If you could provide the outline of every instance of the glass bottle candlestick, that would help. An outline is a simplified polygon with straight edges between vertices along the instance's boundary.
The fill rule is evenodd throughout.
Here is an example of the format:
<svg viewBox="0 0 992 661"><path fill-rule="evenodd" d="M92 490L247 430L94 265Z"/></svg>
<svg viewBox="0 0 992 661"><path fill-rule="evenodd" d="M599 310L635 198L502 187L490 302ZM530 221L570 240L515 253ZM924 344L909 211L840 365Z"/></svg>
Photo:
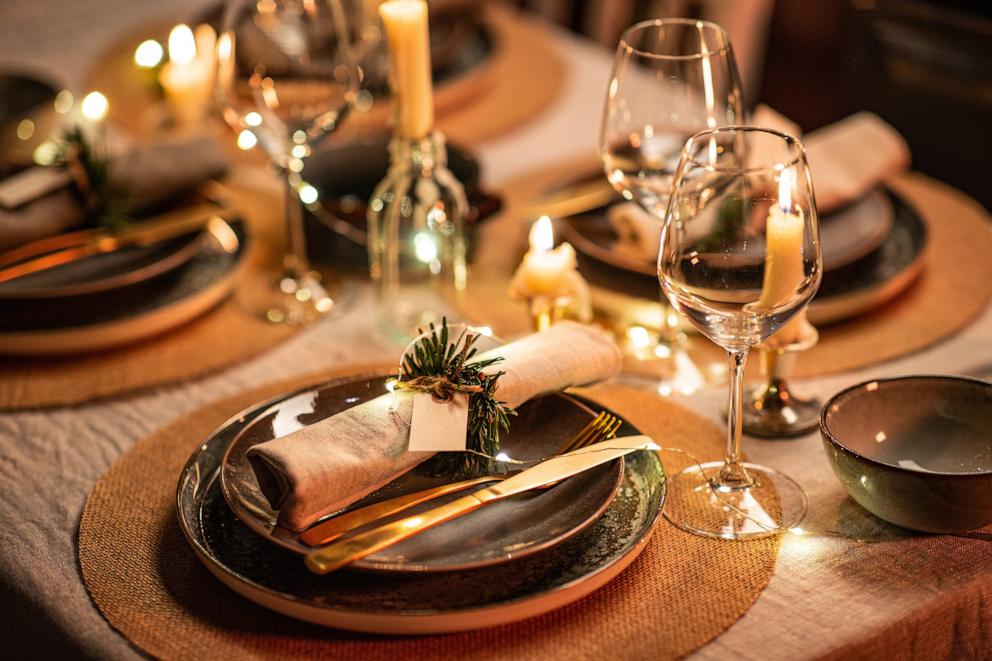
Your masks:
<svg viewBox="0 0 992 661"><path fill-rule="evenodd" d="M571 302L568 297L554 297L540 296L534 298L528 303L534 330L538 332L542 332L547 330L554 324L561 320Z"/></svg>
<svg viewBox="0 0 992 661"><path fill-rule="evenodd" d="M440 322L444 298L456 297L466 289L467 273L464 221L468 206L464 188L448 167L445 140L441 133L435 132L422 139L409 139L396 135L389 144L390 163L386 176L375 189L368 206L368 246L370 273L380 306L381 320L388 333L404 337L410 335L416 328L430 322Z"/></svg>
<svg viewBox="0 0 992 661"><path fill-rule="evenodd" d="M807 433L818 427L821 402L814 398L807 399L797 396L790 388L788 382L799 354L815 345L818 340L818 333L812 325L804 324L803 332L797 341L783 346L775 346L763 343L756 346L760 353L762 377L766 380L743 405L743 430L750 435L767 438L792 437Z"/></svg>

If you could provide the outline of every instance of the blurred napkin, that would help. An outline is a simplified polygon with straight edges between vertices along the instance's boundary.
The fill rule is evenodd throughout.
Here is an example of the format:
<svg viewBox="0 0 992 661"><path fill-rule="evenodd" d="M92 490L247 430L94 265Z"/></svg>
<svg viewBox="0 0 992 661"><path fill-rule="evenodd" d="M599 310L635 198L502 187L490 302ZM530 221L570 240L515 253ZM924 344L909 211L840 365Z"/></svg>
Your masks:
<svg viewBox="0 0 992 661"><path fill-rule="evenodd" d="M386 484L430 457L432 452L407 452L412 395L405 393L398 395L384 395L288 435L255 446L249 450L248 456L264 495L279 512L279 524L293 530L303 530L324 516L339 510ZM595 328L566 321L552 326L548 331L537 333L482 354L476 360L498 355L505 359L493 367L506 373L499 380L497 396L513 408L536 396L559 391L569 386L587 384L613 377L621 370L622 356L614 342Z"/></svg>
<svg viewBox="0 0 992 661"><path fill-rule="evenodd" d="M860 112L809 134L803 139L811 172L818 212L826 214L850 204L877 187L888 177L908 169L911 158L908 145L896 130L876 115L866 112ZM652 261L657 258L662 222L635 203L629 202L616 205L608 210L607 217L618 237L616 251ZM751 126L769 127L801 138L799 126L768 106L758 105L752 117Z"/></svg>
<svg viewBox="0 0 992 661"><path fill-rule="evenodd" d="M172 197L189 191L207 180L221 176L227 170L228 162L221 148L211 138L198 138L188 140L164 142L132 149L111 158L110 168L112 187L124 193L128 212L140 212L162 203ZM65 231L83 222L85 214L76 193L70 187L62 186L56 190L11 209L0 207L0 252ZM6 179L0 186L11 183Z"/></svg>

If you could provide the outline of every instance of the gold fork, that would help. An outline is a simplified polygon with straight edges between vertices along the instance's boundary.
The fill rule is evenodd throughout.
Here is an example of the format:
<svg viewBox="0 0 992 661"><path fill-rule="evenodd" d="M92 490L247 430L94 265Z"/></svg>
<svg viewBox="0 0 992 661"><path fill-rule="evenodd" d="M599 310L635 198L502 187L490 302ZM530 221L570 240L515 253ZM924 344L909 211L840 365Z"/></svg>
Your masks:
<svg viewBox="0 0 992 661"><path fill-rule="evenodd" d="M492 475L451 483L384 500L346 513L319 523L307 530L298 537L301 542L311 547L325 545L346 533L371 522L404 510L437 497L476 485L503 480L515 473L511 473L504 475ZM615 436L623 421L615 416L604 411L600 413L579 432L562 446L555 454L560 455Z"/></svg>

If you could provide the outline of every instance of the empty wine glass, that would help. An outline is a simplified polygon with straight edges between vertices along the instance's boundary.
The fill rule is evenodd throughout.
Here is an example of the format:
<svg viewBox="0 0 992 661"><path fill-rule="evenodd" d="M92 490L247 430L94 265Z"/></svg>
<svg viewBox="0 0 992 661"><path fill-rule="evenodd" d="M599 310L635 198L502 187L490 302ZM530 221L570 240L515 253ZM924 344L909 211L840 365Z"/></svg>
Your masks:
<svg viewBox="0 0 992 661"><path fill-rule="evenodd" d="M701 130L745 121L740 79L729 38L724 29L710 22L690 19L658 19L635 24L624 32L618 45L601 126L600 152L609 183L627 199L637 202L657 220L657 226L641 229L651 232L656 243L671 190L672 179L682 146L688 137ZM691 360L685 350L685 339L678 331L679 318L662 298L661 344L655 352L661 361L663 373L657 389L663 395L674 393L689 394L703 387L724 381L725 373L719 364L713 369L703 369Z"/></svg>
<svg viewBox="0 0 992 661"><path fill-rule="evenodd" d="M796 482L772 469L743 461L741 419L744 365L749 348L777 331L807 305L819 286L822 270L817 212L803 145L795 138L769 129L732 126L701 131L686 142L674 176L673 190L663 225L658 270L662 290L669 300L701 333L729 352L731 376L727 453L723 461L693 465L670 478L671 496L665 515L679 527L704 536L735 539L770 535L798 524L806 512L806 496Z"/></svg>
<svg viewBox="0 0 992 661"><path fill-rule="evenodd" d="M242 297L255 312L276 323L307 324L327 313L336 305L307 258L303 224L303 204L316 202L317 191L300 177L305 160L316 146L336 129L352 104L359 80L346 13L340 0L230 0L225 7L221 32L217 45L217 88L225 120L238 134L238 147L249 148L258 143L284 180L286 247L280 272L269 278L267 283L249 289Z"/></svg>

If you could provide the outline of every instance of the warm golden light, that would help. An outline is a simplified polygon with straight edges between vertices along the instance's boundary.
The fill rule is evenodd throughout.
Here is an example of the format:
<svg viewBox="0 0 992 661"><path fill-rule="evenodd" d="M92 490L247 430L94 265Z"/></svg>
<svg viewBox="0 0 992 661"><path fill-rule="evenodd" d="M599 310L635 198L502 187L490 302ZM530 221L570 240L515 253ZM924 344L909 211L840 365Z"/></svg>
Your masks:
<svg viewBox="0 0 992 661"><path fill-rule="evenodd" d="M231 59L232 51L232 35L225 31L217 40L216 52L218 60L223 63L228 61Z"/></svg>
<svg viewBox="0 0 992 661"><path fill-rule="evenodd" d="M550 252L554 246L554 241L553 228L551 220L548 216L541 216L534 224L531 229L529 235L529 242L530 248L533 252L540 253Z"/></svg>
<svg viewBox="0 0 992 661"><path fill-rule="evenodd" d="M785 169L781 173L779 181L778 200L778 204L783 213L790 213L792 206L792 191L795 184L795 174L793 170L789 169Z"/></svg>
<svg viewBox="0 0 992 661"><path fill-rule="evenodd" d="M159 65L164 57L164 51L162 45L154 39L142 41L135 50L134 59L135 63L138 67L151 69Z"/></svg>
<svg viewBox="0 0 992 661"><path fill-rule="evenodd" d="M237 146L242 150L251 150L257 143L257 138L252 131L245 129L239 133L237 140Z"/></svg>
<svg viewBox="0 0 992 661"><path fill-rule="evenodd" d="M263 120L262 116L258 112L252 111L247 113L244 117L244 122L247 126L254 127L260 126Z"/></svg>
<svg viewBox="0 0 992 661"><path fill-rule="evenodd" d="M74 101L74 98L71 92L67 90L61 90L56 96L54 102L54 108L57 113L62 114L68 113L71 109Z"/></svg>
<svg viewBox="0 0 992 661"><path fill-rule="evenodd" d="M172 29L168 38L168 49L170 61L178 65L187 65L193 62L196 57L196 44L194 34L188 25L184 24L179 24Z"/></svg>
<svg viewBox="0 0 992 661"><path fill-rule="evenodd" d="M414 243L415 253L418 260L424 263L432 263L437 259L438 253L437 247L431 237L422 231L414 237Z"/></svg>
<svg viewBox="0 0 992 661"><path fill-rule="evenodd" d="M18 124L16 130L17 137L21 140L28 140L34 135L35 129L35 125L33 121L29 119L23 119Z"/></svg>
<svg viewBox="0 0 992 661"><path fill-rule="evenodd" d="M36 147L33 153L33 159L36 164L44 166L52 165L57 157L59 149L57 145L51 141L47 140Z"/></svg>
<svg viewBox="0 0 992 661"><path fill-rule="evenodd" d="M83 117L91 121L99 121L105 118L109 109L109 103L106 97L100 91L92 91L83 98L80 107Z"/></svg>
<svg viewBox="0 0 992 661"><path fill-rule="evenodd" d="M304 204L312 204L318 200L319 194L316 188L309 184L305 183L299 188L298 192L300 199Z"/></svg>

